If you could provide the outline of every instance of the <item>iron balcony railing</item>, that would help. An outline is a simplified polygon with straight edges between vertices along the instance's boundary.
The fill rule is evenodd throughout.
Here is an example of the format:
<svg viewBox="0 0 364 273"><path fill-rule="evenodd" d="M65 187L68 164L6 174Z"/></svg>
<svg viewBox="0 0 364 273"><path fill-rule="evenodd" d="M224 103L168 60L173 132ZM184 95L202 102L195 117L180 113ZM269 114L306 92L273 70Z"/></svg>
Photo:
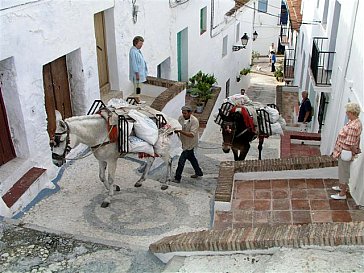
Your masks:
<svg viewBox="0 0 364 273"><path fill-rule="evenodd" d="M324 124L327 110L327 106L329 102L328 101L328 96L326 93L322 92L321 91L320 100L318 114L319 129L319 133L320 133Z"/></svg>
<svg viewBox="0 0 364 273"><path fill-rule="evenodd" d="M288 28L287 24L281 24L280 37L280 43L283 45L288 45L289 43L289 26Z"/></svg>
<svg viewBox="0 0 364 273"><path fill-rule="evenodd" d="M312 49L311 66L311 70L315 80L316 85L327 86L331 85L332 66L334 60L335 52L325 50L328 46L328 42L329 42L328 38L321 38L315 37L313 43Z"/></svg>
<svg viewBox="0 0 364 273"><path fill-rule="evenodd" d="M294 77L295 58L295 50L293 49L287 49L285 50L284 63L284 79L293 79Z"/></svg>

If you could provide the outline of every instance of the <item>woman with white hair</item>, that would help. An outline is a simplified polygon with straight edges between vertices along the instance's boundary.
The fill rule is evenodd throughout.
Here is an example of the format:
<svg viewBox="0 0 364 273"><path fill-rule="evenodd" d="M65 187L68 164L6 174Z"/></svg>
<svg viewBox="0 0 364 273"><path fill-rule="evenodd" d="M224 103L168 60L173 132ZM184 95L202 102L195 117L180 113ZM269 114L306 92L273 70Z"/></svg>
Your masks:
<svg viewBox="0 0 364 273"><path fill-rule="evenodd" d="M356 103L349 102L345 107L347 116L349 120L345 125L340 131L338 135L332 156L336 159L338 159L338 167L339 185L331 188L339 192L331 196L332 199L341 200L346 199L346 193L348 189L348 185L350 176L350 165L355 156L361 152L360 147L360 137L362 130L362 124L359 118L359 115L361 111L360 106Z"/></svg>

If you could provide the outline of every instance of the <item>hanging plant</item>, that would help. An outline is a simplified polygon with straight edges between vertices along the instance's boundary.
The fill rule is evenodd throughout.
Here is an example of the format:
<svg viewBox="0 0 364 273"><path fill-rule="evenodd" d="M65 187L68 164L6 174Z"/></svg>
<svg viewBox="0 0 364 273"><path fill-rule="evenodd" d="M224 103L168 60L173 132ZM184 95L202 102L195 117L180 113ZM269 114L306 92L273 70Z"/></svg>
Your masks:
<svg viewBox="0 0 364 273"><path fill-rule="evenodd" d="M251 69L249 68L245 68L241 70L240 73L242 75L246 75L250 73L251 73Z"/></svg>

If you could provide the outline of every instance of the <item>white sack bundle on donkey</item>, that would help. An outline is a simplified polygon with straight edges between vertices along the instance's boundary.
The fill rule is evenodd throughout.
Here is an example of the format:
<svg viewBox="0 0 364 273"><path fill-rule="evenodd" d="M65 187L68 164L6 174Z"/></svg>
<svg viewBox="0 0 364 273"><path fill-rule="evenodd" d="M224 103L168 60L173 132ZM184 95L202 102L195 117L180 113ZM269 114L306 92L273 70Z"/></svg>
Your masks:
<svg viewBox="0 0 364 273"><path fill-rule="evenodd" d="M271 125L272 134L284 135L283 130L285 129L286 123L282 116L280 114L278 110L269 106L266 106L259 102L252 101L247 95L235 94L228 97L222 102L228 102L237 107L244 107L247 109L254 121L254 123L257 127L258 120L257 122L256 109L263 109L267 111L269 115L269 122Z"/></svg>
<svg viewBox="0 0 364 273"><path fill-rule="evenodd" d="M261 160L261 153L263 148L264 138L268 138L271 134L279 134L283 135L282 127L285 127L285 121L279 114L278 110L268 106L265 106L261 103L252 101L245 95L236 94L225 99L219 109L219 112L215 115L215 122L221 126L223 141L222 148L225 153L228 153L231 149L233 152L235 161L245 160L247 154L250 148L250 142L256 138L259 138L258 150L259 154L257 159Z"/></svg>
<svg viewBox="0 0 364 273"><path fill-rule="evenodd" d="M108 121L112 119L105 119L101 114L97 114L73 117L63 120L60 113L56 110L56 128L54 136L51 137L52 155L53 163L60 167L68 160L74 160L82 158L66 158L71 149L81 143L87 145L99 163L99 178L104 185L108 193L107 197L103 201L101 207L108 207L112 200L115 190L120 192L120 187L114 184L115 174L118 159L121 155L119 151L117 142L112 142L112 138L110 134L115 125L110 125ZM171 180L171 167L172 161L168 149L168 142L174 131L171 125L167 125L158 130L157 140L154 144L158 143L156 147L153 146L153 152L149 149L148 153L154 153L147 160L147 164L141 177L133 186L140 187L145 179L148 172L155 158L156 154L166 162L167 168L166 177L161 186L161 189L164 190L168 188L168 184ZM174 120L170 118L166 120ZM157 142L160 138L160 143Z"/></svg>

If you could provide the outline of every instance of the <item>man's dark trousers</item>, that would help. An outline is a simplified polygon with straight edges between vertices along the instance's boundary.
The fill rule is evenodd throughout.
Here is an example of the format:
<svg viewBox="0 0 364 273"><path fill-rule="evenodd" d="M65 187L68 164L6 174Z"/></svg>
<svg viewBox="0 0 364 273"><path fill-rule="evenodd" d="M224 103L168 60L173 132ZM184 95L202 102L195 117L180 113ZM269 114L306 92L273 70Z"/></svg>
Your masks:
<svg viewBox="0 0 364 273"><path fill-rule="evenodd" d="M186 160L189 160L194 170L196 175L201 176L203 176L203 173L199 165L194 153L194 149L190 149L192 150L184 150L181 154L178 162L178 166L175 175L175 179L177 180L181 180L182 174L185 164Z"/></svg>

